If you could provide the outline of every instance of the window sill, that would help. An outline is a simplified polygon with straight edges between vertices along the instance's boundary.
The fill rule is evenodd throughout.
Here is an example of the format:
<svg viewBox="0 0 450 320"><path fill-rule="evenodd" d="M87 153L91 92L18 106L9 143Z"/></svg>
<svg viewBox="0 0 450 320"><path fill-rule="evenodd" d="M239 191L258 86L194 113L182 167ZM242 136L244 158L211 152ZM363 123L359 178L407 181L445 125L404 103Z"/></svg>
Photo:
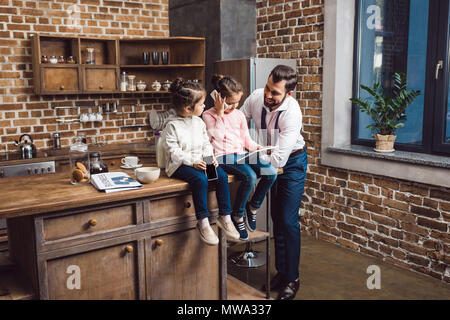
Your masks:
<svg viewBox="0 0 450 320"><path fill-rule="evenodd" d="M323 149L322 156L322 165L353 171L409 181L419 183L436 186L450 188L449 170L450 168L450 158L445 157L408 152L398 151L391 153L379 153L374 151L369 147L352 145L354 146L331 146Z"/></svg>
<svg viewBox="0 0 450 320"><path fill-rule="evenodd" d="M450 169L450 157L440 156L418 153L409 152L401 151L397 151L390 153L382 153L374 151L373 148L368 147L364 146L354 145L343 147L329 147L328 151L337 153L348 154L357 156L366 157L377 159L382 159L389 160L418 165Z"/></svg>

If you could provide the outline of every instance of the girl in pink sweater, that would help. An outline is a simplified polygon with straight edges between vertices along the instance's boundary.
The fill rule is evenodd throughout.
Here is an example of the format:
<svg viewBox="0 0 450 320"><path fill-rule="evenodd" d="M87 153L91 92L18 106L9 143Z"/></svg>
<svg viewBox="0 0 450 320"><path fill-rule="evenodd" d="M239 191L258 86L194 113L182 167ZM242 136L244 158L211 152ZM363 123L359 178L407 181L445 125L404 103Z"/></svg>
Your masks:
<svg viewBox="0 0 450 320"><path fill-rule="evenodd" d="M220 165L227 173L232 174L241 181L233 207L232 220L240 234L240 240L248 240L248 234L245 227L244 216L248 228L252 233L256 228L256 217L257 211L261 206L267 193L275 181L277 173L275 168L270 164L258 158L244 161L238 164L238 160L247 155L247 151L254 151L261 148L250 136L245 115L241 111L236 109L243 95L242 85L230 76L215 75L212 80L216 91L214 107L204 112L202 117L206 125L215 156ZM258 178L261 178L250 201L248 199L255 185Z"/></svg>

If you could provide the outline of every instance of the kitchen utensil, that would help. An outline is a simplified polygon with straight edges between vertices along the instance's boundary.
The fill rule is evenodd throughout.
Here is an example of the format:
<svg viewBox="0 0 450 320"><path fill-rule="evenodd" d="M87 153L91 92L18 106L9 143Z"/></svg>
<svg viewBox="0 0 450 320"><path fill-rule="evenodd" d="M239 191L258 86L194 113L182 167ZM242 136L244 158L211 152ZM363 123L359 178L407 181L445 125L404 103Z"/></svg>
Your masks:
<svg viewBox="0 0 450 320"><path fill-rule="evenodd" d="M161 52L161 57L162 63L163 65L167 65L169 62L169 58L168 53L166 50L165 52Z"/></svg>
<svg viewBox="0 0 450 320"><path fill-rule="evenodd" d="M61 148L60 139L60 134L58 132L54 132L52 138L53 136L53 149L59 149Z"/></svg>
<svg viewBox="0 0 450 320"><path fill-rule="evenodd" d="M147 85L144 81L140 80L139 82L138 80L137 86L137 90L140 91L145 91L145 90L147 86Z"/></svg>
<svg viewBox="0 0 450 320"><path fill-rule="evenodd" d="M142 183L150 183L154 182L159 178L160 174L160 168L154 167L143 167L141 168L135 169L135 175L138 181Z"/></svg>
<svg viewBox="0 0 450 320"><path fill-rule="evenodd" d="M20 136L19 141L14 141L14 145L19 147L21 152L22 159L31 159L36 156L36 148L34 144L33 145L33 140L31 136L27 134L24 134ZM28 137L30 141L25 141L27 140L22 141L22 137L23 139L24 137Z"/></svg>
<svg viewBox="0 0 450 320"><path fill-rule="evenodd" d="M152 83L152 88L153 90L158 91L161 89L161 83L156 80Z"/></svg>
<svg viewBox="0 0 450 320"><path fill-rule="evenodd" d="M129 167L136 167L138 165L139 159L138 157L134 156L129 156L122 158L121 161L122 164Z"/></svg>
<svg viewBox="0 0 450 320"><path fill-rule="evenodd" d="M159 63L159 52L152 52L152 61L153 65L158 65Z"/></svg>
<svg viewBox="0 0 450 320"><path fill-rule="evenodd" d="M164 91L168 91L171 85L171 81L167 80L165 82L164 80L162 87Z"/></svg>
<svg viewBox="0 0 450 320"><path fill-rule="evenodd" d="M75 185L80 184L84 184L89 183L90 179L90 157L87 144L83 140L83 136L79 134L75 138L75 143L71 144L69 152L70 168L70 182Z"/></svg>
<svg viewBox="0 0 450 320"><path fill-rule="evenodd" d="M150 53L148 52L143 52L143 64L145 65L149 65L150 61Z"/></svg>
<svg viewBox="0 0 450 320"><path fill-rule="evenodd" d="M91 164L90 165L90 174L95 174L108 172L108 168L107 167L101 159L100 153L98 152L92 152L90 155Z"/></svg>
<svg viewBox="0 0 450 320"><path fill-rule="evenodd" d="M68 57L66 62L69 64L76 64L76 60L75 60L74 56L70 56Z"/></svg>
<svg viewBox="0 0 450 320"><path fill-rule="evenodd" d="M85 61L86 59L86 64L95 64L95 49L93 48L86 48L86 56Z"/></svg>
<svg viewBox="0 0 450 320"><path fill-rule="evenodd" d="M124 92L127 91L128 83L128 77L126 72L124 71L123 71L120 76L120 91Z"/></svg>
<svg viewBox="0 0 450 320"><path fill-rule="evenodd" d="M136 76L134 75L128 75L128 79L127 90L130 91L136 91Z"/></svg>
<svg viewBox="0 0 450 320"><path fill-rule="evenodd" d="M80 116L80 122L85 122L89 121L89 115L86 113L82 113Z"/></svg>

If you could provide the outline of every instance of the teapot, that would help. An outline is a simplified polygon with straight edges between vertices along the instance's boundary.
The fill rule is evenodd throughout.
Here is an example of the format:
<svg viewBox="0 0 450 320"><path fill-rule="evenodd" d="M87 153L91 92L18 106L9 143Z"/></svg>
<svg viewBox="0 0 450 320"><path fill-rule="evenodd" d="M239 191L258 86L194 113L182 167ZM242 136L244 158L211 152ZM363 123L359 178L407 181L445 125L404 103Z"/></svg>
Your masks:
<svg viewBox="0 0 450 320"><path fill-rule="evenodd" d="M23 159L30 159L36 157L36 148L34 144L33 145L33 140L31 136L27 134L22 134L24 135L20 136L19 141L14 141L14 145L19 147L21 151L22 160ZM24 140L26 141L22 141L22 139L26 136L28 137L30 141Z"/></svg>

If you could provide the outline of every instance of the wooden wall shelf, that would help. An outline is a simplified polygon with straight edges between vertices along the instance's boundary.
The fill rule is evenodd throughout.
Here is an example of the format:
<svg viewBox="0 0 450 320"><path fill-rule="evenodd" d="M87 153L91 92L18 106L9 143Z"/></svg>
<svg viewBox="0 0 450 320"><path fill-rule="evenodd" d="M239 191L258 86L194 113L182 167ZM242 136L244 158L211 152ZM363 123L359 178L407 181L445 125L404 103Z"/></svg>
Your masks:
<svg viewBox="0 0 450 320"><path fill-rule="evenodd" d="M162 82L168 80L172 81L179 77L188 80L198 79L201 83L205 83L205 38L178 37L139 39L109 39L81 37L63 37L35 34L32 37L32 55L35 93L39 95L84 94L98 93L103 94L144 94L167 93L167 91L146 91L120 92L120 74L124 72L135 75L137 81L143 80L149 88L154 81ZM75 57L76 64L59 64L41 63L42 55L53 56ZM162 64L161 56L157 65L152 63L152 52L168 52L169 64ZM95 64L85 64L86 48L95 48ZM150 53L150 64L144 66L142 56L144 51Z"/></svg>

